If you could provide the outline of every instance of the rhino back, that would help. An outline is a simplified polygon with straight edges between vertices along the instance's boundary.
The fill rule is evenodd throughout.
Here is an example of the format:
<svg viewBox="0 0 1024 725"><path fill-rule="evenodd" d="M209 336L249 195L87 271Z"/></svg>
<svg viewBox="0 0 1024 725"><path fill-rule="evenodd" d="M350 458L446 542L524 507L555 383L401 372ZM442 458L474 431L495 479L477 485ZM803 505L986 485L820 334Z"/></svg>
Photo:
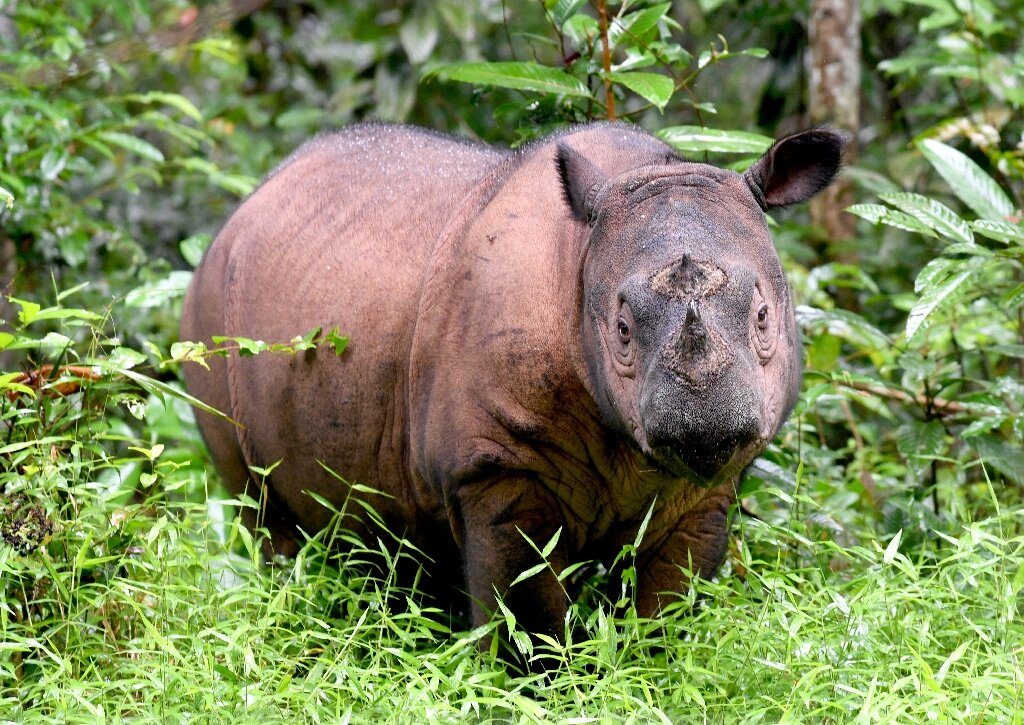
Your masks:
<svg viewBox="0 0 1024 725"><path fill-rule="evenodd" d="M405 402L408 358L422 284L436 240L469 192L503 156L492 149L401 126L363 125L313 140L287 160L239 209L215 240L208 257L218 268L198 272L219 277L224 328L201 331L202 335L220 334L283 342L319 326L325 331L337 328L351 339L347 351L339 358L325 346L298 356L268 355L229 359L226 374L232 416L246 427L236 432L247 464L265 466L281 461L271 480L274 489L302 526L316 529L326 523L327 512L303 493L310 490L339 505L349 492L321 468L318 460L349 481L369 484L397 498L373 501L385 518L408 520L415 506L406 463Z"/></svg>

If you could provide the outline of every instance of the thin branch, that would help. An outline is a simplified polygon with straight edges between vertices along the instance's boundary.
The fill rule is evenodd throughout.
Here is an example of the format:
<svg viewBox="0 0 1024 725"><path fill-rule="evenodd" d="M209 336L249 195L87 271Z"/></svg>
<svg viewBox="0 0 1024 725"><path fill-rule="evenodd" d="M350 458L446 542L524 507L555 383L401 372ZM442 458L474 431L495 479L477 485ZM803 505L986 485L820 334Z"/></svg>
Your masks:
<svg viewBox="0 0 1024 725"><path fill-rule="evenodd" d="M917 405L926 410L930 408L933 413L941 415L955 415L967 412L967 408L961 403L941 398L930 398L924 394L912 395L903 391L855 381L834 380L835 383L844 387L880 397L905 403L911 403Z"/></svg>
<svg viewBox="0 0 1024 725"><path fill-rule="evenodd" d="M608 16L606 4L606 0L598 0L597 6L600 26L600 32L603 45L602 63L604 72L604 80L606 100L606 112L608 120L615 120L615 102L610 74L611 70L611 51L608 30Z"/></svg>

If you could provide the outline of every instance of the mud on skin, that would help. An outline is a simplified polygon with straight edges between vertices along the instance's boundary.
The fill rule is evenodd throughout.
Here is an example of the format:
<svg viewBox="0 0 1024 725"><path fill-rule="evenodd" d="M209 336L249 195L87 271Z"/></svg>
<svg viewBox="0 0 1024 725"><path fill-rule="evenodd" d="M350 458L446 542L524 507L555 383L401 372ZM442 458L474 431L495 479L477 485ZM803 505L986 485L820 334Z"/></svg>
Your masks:
<svg viewBox="0 0 1024 725"><path fill-rule="evenodd" d="M773 438L798 395L801 357L789 290L764 219L765 210L806 200L831 183L847 138L825 127L781 139L744 175L681 159L662 142L630 126L596 123L546 138L514 153L411 127L363 124L315 139L290 156L230 218L198 267L186 300L180 337L208 341L213 334L283 341L316 327L341 329L352 340L345 354L213 358L208 371L191 363L185 371L189 391L245 427L197 411L201 431L229 488L259 494L247 470L281 461L268 480L261 525L269 531L264 553L294 554L303 532L325 526L330 513L303 492L311 491L340 507L349 495L373 505L387 526L434 556L439 574L461 570L455 594L468 597L473 626L484 623L494 609L496 588L530 631L560 635L568 602L553 574L543 574L509 587L514 577L540 560L520 530L543 545L560 527L563 533L549 560L556 570L580 560L610 559L633 538L652 501L657 503L637 561L639 614L656 615L662 603L688 586L682 568L693 561L700 576L711 576L724 556L730 507L738 474ZM383 497L352 490L323 468L384 492ZM354 518L345 522L361 534L374 533Z"/></svg>

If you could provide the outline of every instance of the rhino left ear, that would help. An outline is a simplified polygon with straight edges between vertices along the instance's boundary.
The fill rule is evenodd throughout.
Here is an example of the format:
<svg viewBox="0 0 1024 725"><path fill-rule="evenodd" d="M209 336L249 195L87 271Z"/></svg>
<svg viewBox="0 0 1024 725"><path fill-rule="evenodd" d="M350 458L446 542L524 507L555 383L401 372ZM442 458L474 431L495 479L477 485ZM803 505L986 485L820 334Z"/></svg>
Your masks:
<svg viewBox="0 0 1024 725"><path fill-rule="evenodd" d="M560 181L565 199L575 218L586 223L592 223L594 215L594 204L597 193L607 180L607 176L585 156L568 145L560 142L557 146L556 159Z"/></svg>
<svg viewBox="0 0 1024 725"><path fill-rule="evenodd" d="M743 175L755 198L765 211L771 208L795 204L808 200L828 186L834 179L840 167L843 149L851 138L848 133L828 127L820 127L806 130L779 140L753 165Z"/></svg>

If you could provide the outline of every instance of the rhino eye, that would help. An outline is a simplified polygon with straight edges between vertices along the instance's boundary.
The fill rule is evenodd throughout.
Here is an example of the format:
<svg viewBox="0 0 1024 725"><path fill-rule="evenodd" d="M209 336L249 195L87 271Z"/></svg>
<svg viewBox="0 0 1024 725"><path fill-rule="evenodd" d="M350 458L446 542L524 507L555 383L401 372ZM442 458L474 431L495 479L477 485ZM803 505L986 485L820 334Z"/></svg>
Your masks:
<svg viewBox="0 0 1024 725"><path fill-rule="evenodd" d="M620 342L625 345L629 343L631 339L631 331L626 321L622 317L618 321L618 333Z"/></svg>
<svg viewBox="0 0 1024 725"><path fill-rule="evenodd" d="M773 332L770 314L770 308L758 284L754 291L754 296L750 313L751 327L750 337L753 347L759 358L762 365L766 364L770 360L774 353L778 336Z"/></svg>
<svg viewBox="0 0 1024 725"><path fill-rule="evenodd" d="M757 315L757 321L758 327L762 330L767 329L768 319L768 314L769 312L767 304L762 304L759 309Z"/></svg>

